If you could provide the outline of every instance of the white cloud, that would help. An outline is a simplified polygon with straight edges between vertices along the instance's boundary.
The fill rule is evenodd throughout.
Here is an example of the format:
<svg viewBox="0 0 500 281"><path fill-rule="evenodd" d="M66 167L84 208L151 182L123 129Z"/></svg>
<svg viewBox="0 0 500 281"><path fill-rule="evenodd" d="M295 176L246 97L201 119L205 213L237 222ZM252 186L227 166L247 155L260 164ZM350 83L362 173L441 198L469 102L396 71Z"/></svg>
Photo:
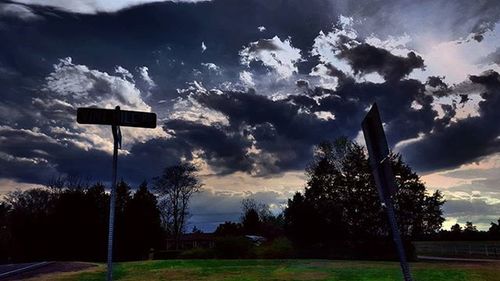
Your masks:
<svg viewBox="0 0 500 281"><path fill-rule="evenodd" d="M271 68L278 74L280 79L286 79L292 76L293 74L299 72L296 64L302 60L300 49L294 48L291 44L291 39L289 38L283 41L278 37L276 36L271 39L262 39L250 43L248 47L243 48L240 52L241 62L244 65L249 66L251 62L258 61L262 62L262 64Z"/></svg>
<svg viewBox="0 0 500 281"><path fill-rule="evenodd" d="M406 34L400 36L389 36L386 40L382 40L373 35L365 39L365 42L371 45L376 47L385 49L389 51L393 54L399 56L406 56L409 52L414 50L409 50L407 46L411 41L411 37Z"/></svg>
<svg viewBox="0 0 500 281"><path fill-rule="evenodd" d="M493 69L500 72L500 67L493 62L483 63L482 61L485 55L493 52L497 49L500 38L500 26L497 24L492 30L484 34L484 39L480 42L471 39L461 40L443 41L442 38L435 38L430 36L411 38L406 34L399 36L389 36L387 39L383 40L373 35L367 38L365 42L374 46L385 49L398 56L405 56L408 52L413 51L424 59L425 69L415 69L408 77L425 82L428 76L445 76L444 81L449 84L457 84L467 79L470 74L479 74L488 69ZM410 44L412 48L408 47Z"/></svg>
<svg viewBox="0 0 500 281"><path fill-rule="evenodd" d="M52 7L64 11L83 14L112 13L127 8L144 4L158 2L190 3L203 2L212 1L210 0L14 0L14 2L31 5L38 5Z"/></svg>
<svg viewBox="0 0 500 281"><path fill-rule="evenodd" d="M331 120L335 120L335 115L328 111L316 111L314 113L318 119L327 121Z"/></svg>
<svg viewBox="0 0 500 281"><path fill-rule="evenodd" d="M45 89L64 97L66 101L71 101L71 104L76 107L85 106L91 106L91 105L108 108L113 108L117 105L121 105L123 109L132 109L146 111L151 111L150 106L145 103L141 96L141 92L136 88L134 83L121 77L109 75L108 73L90 69L84 65L73 64L72 59L69 57L61 60L58 64L54 66L54 71L46 78L47 82ZM120 75L131 72L121 67L118 70Z"/></svg>
<svg viewBox="0 0 500 281"><path fill-rule="evenodd" d="M134 81L133 80L133 75L126 69L120 66L116 66L115 69L115 73L121 75L123 79L128 80Z"/></svg>
<svg viewBox="0 0 500 281"><path fill-rule="evenodd" d="M253 87L255 86L255 82L253 80L253 76L251 72L247 71L242 71L241 73L240 71L239 77L240 81L246 86L249 87Z"/></svg>
<svg viewBox="0 0 500 281"><path fill-rule="evenodd" d="M212 63L208 62L210 63L201 63L201 67L202 66L210 73L217 74L215 75L220 75L222 74L222 70L221 67L217 66L216 64Z"/></svg>
<svg viewBox="0 0 500 281"><path fill-rule="evenodd" d="M353 70L345 61L340 59L337 57L341 51L342 48L350 48L355 46L360 43L356 40L358 36L357 32L353 27L353 19L341 16L339 17L340 27L335 27L332 31L325 34L322 30L315 39L311 53L314 56L318 56L320 63L319 67L326 64L330 64L339 70L349 75L353 75ZM323 74L320 71L317 75ZM350 40L345 40L346 38Z"/></svg>
<svg viewBox="0 0 500 281"><path fill-rule="evenodd" d="M35 20L41 19L41 17L33 12L30 8L24 5L14 4L0 4L0 17L4 16L9 17L14 17L19 18L26 21Z"/></svg>
<svg viewBox="0 0 500 281"><path fill-rule="evenodd" d="M203 41L201 44L202 53L206 51L207 49L207 47Z"/></svg>
<svg viewBox="0 0 500 281"><path fill-rule="evenodd" d="M209 70L216 71L220 70L220 66L219 68L216 64L212 63L201 63L201 65L205 67Z"/></svg>
<svg viewBox="0 0 500 281"><path fill-rule="evenodd" d="M422 179L431 191L438 189L443 192L444 197L447 201L444 206L445 216L447 220L443 227L447 229L454 223L458 222L462 224L466 221L471 221L482 229L487 229L490 221L498 219L498 210L500 210L500 193L498 189L500 177L500 154L498 153L485 158L480 161L467 164L455 169L433 173L422 176Z"/></svg>
<svg viewBox="0 0 500 281"><path fill-rule="evenodd" d="M266 27L262 26L259 26L258 28L259 32L263 32L266 31Z"/></svg>
<svg viewBox="0 0 500 281"><path fill-rule="evenodd" d="M186 94L186 98L179 97L175 100L170 113L168 119L174 120L176 119L190 121L209 126L215 124L229 125L229 121L226 115L218 111L206 107L201 104L192 96L198 94L207 94L208 90L200 83L194 80L187 89L178 89L179 92Z"/></svg>
<svg viewBox="0 0 500 281"><path fill-rule="evenodd" d="M28 183L17 182L17 181L11 179L7 179L3 178L5 179L0 179L0 199L9 192L16 190L25 190L33 188L40 188L44 187L43 185Z"/></svg>
<svg viewBox="0 0 500 281"><path fill-rule="evenodd" d="M281 213L283 207L289 198L294 193L284 192L279 192L271 190L253 191L238 192L208 188L204 188L201 192L194 195L188 212L192 215L189 219L189 224L188 229L194 226L210 232L215 230L218 225L227 221L239 221L242 210L242 200L246 198L254 199L257 202L269 206L271 212L275 214Z"/></svg>
<svg viewBox="0 0 500 281"><path fill-rule="evenodd" d="M150 76L148 67L144 66L138 68L139 73L143 81L145 81L147 84L149 89L156 87L156 85L152 78Z"/></svg>
<svg viewBox="0 0 500 281"><path fill-rule="evenodd" d="M105 126L81 125L76 123L74 119L75 109L79 107L89 107L112 108L119 104L122 109L145 111L150 112L151 108L142 97L148 93L143 93L135 86L132 74L125 68L118 66L115 71L120 76L115 76L98 70L90 69L84 65L74 64L71 58L60 59L58 64L54 65L54 71L48 75L43 91L47 95L33 98L33 104L39 108L43 117L36 121L44 126L48 126L47 133L59 140L70 142L84 149L96 148L111 152L112 146L110 139L110 130ZM122 131L124 136L124 150L130 147L137 142L142 142L157 137L166 137L166 133L159 127L155 129L134 129L123 127Z"/></svg>

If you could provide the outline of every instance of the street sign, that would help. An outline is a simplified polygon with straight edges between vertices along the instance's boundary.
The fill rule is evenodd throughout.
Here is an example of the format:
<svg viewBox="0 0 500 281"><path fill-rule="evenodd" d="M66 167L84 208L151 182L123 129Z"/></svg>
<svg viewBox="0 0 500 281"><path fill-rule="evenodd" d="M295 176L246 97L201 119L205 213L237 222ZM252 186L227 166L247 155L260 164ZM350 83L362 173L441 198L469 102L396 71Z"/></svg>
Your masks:
<svg viewBox="0 0 500 281"><path fill-rule="evenodd" d="M121 146L122 137L121 134L120 126L151 128L156 128L156 114L154 113L131 111L122 111L118 105L115 109L85 108L77 108L77 122L81 124L111 125L114 143L113 151L112 174L112 183L110 195L109 221L108 230L108 243L107 266L107 280L112 281L113 265L113 246L114 224L116 197L117 168L118 150Z"/></svg>
<svg viewBox="0 0 500 281"><path fill-rule="evenodd" d="M401 270L405 281L412 281L410 269L406 259L406 255L399 231L391 197L394 193L396 189L395 180L389 158L389 151L379 112L375 102L362 123L362 128L369 154L370 164L381 202L383 201L391 229L393 239L397 249L400 261Z"/></svg>
<svg viewBox="0 0 500 281"><path fill-rule="evenodd" d="M386 139L377 105L375 103L367 114L362 123L362 127L370 158L370 164L372 168L376 184L381 201L385 203L394 193L396 190L392 168L390 165L390 161L388 161L389 151Z"/></svg>
<svg viewBox="0 0 500 281"><path fill-rule="evenodd" d="M113 125L118 126L138 127L149 128L156 128L156 114L154 113L133 111L110 109L92 108L77 108L77 122L81 124Z"/></svg>

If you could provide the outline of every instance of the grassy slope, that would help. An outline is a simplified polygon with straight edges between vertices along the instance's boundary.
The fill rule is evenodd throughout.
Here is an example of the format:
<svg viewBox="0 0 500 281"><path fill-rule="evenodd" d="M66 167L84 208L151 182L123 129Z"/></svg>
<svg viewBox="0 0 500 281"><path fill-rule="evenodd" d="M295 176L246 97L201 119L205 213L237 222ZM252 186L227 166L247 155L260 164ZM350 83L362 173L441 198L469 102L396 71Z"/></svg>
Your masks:
<svg viewBox="0 0 500 281"><path fill-rule="evenodd" d="M142 280L232 280L239 281L262 280L315 280L364 281L375 280L379 281L392 280L401 280L401 277L398 264L391 262L336 261L318 260L170 260L168 261L154 261L119 263L115 266L115 279L131 281ZM431 263L414 263L412 267L415 281L430 281L439 280L456 281L461 280L466 281L500 281L500 263L493 264ZM72 281L77 280L105 280L105 265L99 265L98 267L84 272L48 275L43 278L38 277L34 280Z"/></svg>

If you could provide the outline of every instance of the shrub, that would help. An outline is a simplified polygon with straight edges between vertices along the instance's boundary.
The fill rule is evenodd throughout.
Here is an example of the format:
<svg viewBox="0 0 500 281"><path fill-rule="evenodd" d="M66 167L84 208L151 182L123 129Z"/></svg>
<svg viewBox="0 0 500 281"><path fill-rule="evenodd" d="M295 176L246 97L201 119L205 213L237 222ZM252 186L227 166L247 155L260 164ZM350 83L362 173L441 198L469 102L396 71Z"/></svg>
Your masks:
<svg viewBox="0 0 500 281"><path fill-rule="evenodd" d="M215 256L218 258L227 258L231 259L242 258L249 258L253 257L253 246L252 242L245 237L237 236L239 237L223 237L216 240L215 251Z"/></svg>
<svg viewBox="0 0 500 281"><path fill-rule="evenodd" d="M256 253L258 258L271 259L278 259L291 258L295 256L293 247L291 242L289 239L282 237L284 238L278 238L272 241L273 242L266 243L256 248Z"/></svg>
<svg viewBox="0 0 500 281"><path fill-rule="evenodd" d="M201 248L194 248L182 252L179 257L179 258L184 259L207 259L214 258L215 254L213 249Z"/></svg>

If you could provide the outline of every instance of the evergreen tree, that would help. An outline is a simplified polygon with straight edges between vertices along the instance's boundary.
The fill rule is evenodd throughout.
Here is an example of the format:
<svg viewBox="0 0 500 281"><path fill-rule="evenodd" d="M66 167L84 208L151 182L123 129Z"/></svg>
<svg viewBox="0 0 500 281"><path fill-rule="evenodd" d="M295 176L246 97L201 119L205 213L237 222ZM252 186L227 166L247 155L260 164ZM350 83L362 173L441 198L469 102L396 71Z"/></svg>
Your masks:
<svg viewBox="0 0 500 281"><path fill-rule="evenodd" d="M324 241L337 239L360 240L366 240L375 237L385 237L389 234L387 219L376 188L369 163L363 147L344 138L331 142L324 142L316 147L313 161L306 170L307 181L305 190L303 194L298 193L289 201L285 214L287 233L295 240L313 241L319 239ZM444 202L441 193L437 191L433 194L429 195L419 177L410 167L403 162L400 155L391 154L389 158L395 177L398 188L393 196L394 204L401 233L405 237L414 237L437 232L440 228L443 220L441 208ZM310 236L303 228L310 230L320 230L316 238Z"/></svg>
<svg viewBox="0 0 500 281"><path fill-rule="evenodd" d="M144 181L130 199L124 211L125 222L124 231L126 247L127 251L126 255L127 259L134 259L134 260L147 258L150 249L157 249L160 247L162 239L162 232L160 212L157 206L157 201L155 195L148 190L147 183Z"/></svg>

